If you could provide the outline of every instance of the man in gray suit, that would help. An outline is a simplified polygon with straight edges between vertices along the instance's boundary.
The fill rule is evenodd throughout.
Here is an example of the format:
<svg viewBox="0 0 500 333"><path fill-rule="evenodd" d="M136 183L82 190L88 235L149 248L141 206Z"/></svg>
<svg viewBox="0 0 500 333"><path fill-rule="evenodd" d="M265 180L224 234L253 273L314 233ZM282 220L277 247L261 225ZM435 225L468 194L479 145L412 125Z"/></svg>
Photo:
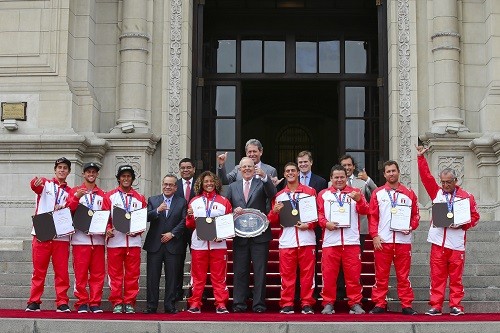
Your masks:
<svg viewBox="0 0 500 333"><path fill-rule="evenodd" d="M245 238L236 236L233 241L233 269L234 275L233 308L233 312L245 312L247 308L246 300L249 287L250 268L251 260L253 263L254 278L253 301L252 310L257 313L262 313L266 311L265 296L266 284L265 280L266 276L269 247L269 243L272 238L271 229L269 226L261 235L249 238ZM251 158L245 157L241 159L239 166L240 174L240 179L230 184L227 189L226 198L230 201L235 213L240 213L242 209L249 208L256 209L267 215L266 203L276 195L276 189L269 175L265 174L258 178L255 177L256 171L254 163Z"/></svg>
<svg viewBox="0 0 500 333"><path fill-rule="evenodd" d="M176 287L178 278L182 269L182 254L185 249L185 244L183 239L183 235L185 228L185 220L187 212L187 204L185 199L175 193L177 189L177 177L172 174L167 174L162 181L162 194L148 198L147 215L150 226L144 244L143 249L147 251L147 307L143 312L148 314L152 313L156 313L159 299L159 285L162 268L164 265L165 279L165 285L164 308L165 313L177 313L175 306Z"/></svg>
<svg viewBox="0 0 500 333"><path fill-rule="evenodd" d="M257 178L262 177L266 175L271 176L271 182L273 178L277 178L277 172L275 168L265 163L261 162L261 157L263 153L263 149L262 145L260 141L256 139L249 139L245 145L245 149L246 157L251 158L255 165L255 173ZM227 152L218 156L218 167L217 174L220 178L223 185L227 185L238 180L243 179L239 171L239 166L235 166L233 170L226 174L225 163L227 159Z"/></svg>

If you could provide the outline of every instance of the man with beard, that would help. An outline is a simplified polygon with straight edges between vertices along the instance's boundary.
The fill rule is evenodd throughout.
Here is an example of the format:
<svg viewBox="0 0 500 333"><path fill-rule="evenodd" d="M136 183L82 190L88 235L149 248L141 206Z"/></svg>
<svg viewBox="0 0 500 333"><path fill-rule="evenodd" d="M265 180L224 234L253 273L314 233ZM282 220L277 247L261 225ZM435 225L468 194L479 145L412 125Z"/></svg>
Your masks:
<svg viewBox="0 0 500 333"><path fill-rule="evenodd" d="M417 198L414 192L403 185L399 181L400 170L397 162L391 160L384 163L384 177L387 183L373 191L370 202L369 217L369 233L373 240L375 264L375 284L372 291L372 300L376 305L369 313L378 314L386 312L388 287L391 263L394 262L397 281L397 288L403 314L414 315L418 313L411 307L414 296L409 277L411 262L411 231L417 229L420 220ZM391 219L396 218L399 210L409 210L408 230L396 231L391 228Z"/></svg>

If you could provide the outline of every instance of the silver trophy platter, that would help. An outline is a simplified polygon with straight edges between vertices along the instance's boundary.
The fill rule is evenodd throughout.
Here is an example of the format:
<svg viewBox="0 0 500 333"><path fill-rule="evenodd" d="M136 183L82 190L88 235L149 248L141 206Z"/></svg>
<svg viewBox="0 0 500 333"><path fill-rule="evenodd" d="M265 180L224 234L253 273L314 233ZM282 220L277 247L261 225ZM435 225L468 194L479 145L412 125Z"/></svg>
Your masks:
<svg viewBox="0 0 500 333"><path fill-rule="evenodd" d="M233 217L234 218L235 234L240 237L250 238L255 237L260 235L267 229L269 225L269 221L267 220L267 216L258 210L248 208L243 210L240 214L235 213Z"/></svg>

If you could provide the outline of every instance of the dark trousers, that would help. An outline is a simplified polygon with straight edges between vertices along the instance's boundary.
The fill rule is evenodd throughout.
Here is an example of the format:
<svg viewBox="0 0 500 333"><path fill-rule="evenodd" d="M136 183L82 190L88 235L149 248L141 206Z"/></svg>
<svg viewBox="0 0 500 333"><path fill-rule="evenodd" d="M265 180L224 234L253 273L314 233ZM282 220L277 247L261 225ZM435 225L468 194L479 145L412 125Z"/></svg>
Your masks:
<svg viewBox="0 0 500 333"><path fill-rule="evenodd" d="M233 269L234 275L233 308L238 308L244 310L247 308L246 300L248 295L251 262L253 265L254 279L253 298L253 303L252 308L254 311L258 309L266 310L265 298L267 265L269 250L269 242L264 242L260 243L254 242L252 238L249 238L245 245L238 245L237 241L233 242Z"/></svg>
<svg viewBox="0 0 500 333"><path fill-rule="evenodd" d="M147 252L147 308L155 310L157 309L159 300L159 286L163 265L165 273L165 284L164 307L165 310L173 310L175 307L175 298L177 282L182 263L181 265L182 254L171 254L166 248L165 244L162 244L160 248L157 252Z"/></svg>

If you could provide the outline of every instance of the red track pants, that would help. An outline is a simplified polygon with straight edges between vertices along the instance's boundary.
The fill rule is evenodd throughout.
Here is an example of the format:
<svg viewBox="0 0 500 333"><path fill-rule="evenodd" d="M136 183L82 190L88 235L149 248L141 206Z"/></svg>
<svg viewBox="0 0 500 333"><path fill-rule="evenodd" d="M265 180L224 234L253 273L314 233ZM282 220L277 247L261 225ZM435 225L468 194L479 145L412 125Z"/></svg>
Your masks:
<svg viewBox="0 0 500 333"><path fill-rule="evenodd" d="M443 305L447 281L449 275L449 289L450 287L449 304L450 308L454 306L463 310L461 302L464 296L464 288L462 282L462 277L464 268L465 256L465 251L453 250L432 244L430 258L430 272L431 276L430 287L430 299L429 303L431 307L441 310Z"/></svg>
<svg viewBox="0 0 500 333"><path fill-rule="evenodd" d="M409 277L411 262L411 244L384 243L381 250L374 250L375 264L375 285L372 290L372 299L376 306L384 308L387 306L386 296L388 292L389 279L391 263L394 262L397 281L397 289L398 295L402 308L411 307L414 296Z"/></svg>
<svg viewBox="0 0 500 333"><path fill-rule="evenodd" d="M201 308L202 304L202 296L207 278L207 274L209 271L214 295L216 308L221 307L226 307L226 303L229 298L229 294L226 283L227 263L227 249L195 250L191 249L192 264L191 265L192 295L188 300L189 306Z"/></svg>
<svg viewBox="0 0 500 333"><path fill-rule="evenodd" d="M100 306L102 297L105 274L105 249L104 245L73 245L72 249L73 259L73 268L75 276L74 294L77 299L74 305L76 310L80 306L86 304L90 306ZM87 283L89 286L89 292L87 292Z"/></svg>
<svg viewBox="0 0 500 333"><path fill-rule="evenodd" d="M41 299L44 289L45 280L50 260L52 259L52 263L54 271L54 280L56 295L56 307L64 304L68 304L69 300L67 293L69 286L69 275L68 271L69 253L69 241L48 241L40 242L33 236L32 245L32 256L33 270L31 284L30 297L27 303L41 303Z"/></svg>
<svg viewBox="0 0 500 333"><path fill-rule="evenodd" d="M281 298L279 303L280 307L290 306L294 306L294 299L297 267L299 267L300 277L300 287L301 306L303 307L307 305L312 306L315 302L313 295L315 285L314 280L314 273L316 256L315 255L315 245L305 246L290 248L279 249L279 264L281 279Z"/></svg>
<svg viewBox="0 0 500 333"><path fill-rule="evenodd" d="M107 248L108 276L110 289L109 300L113 306L120 304L128 304L135 305L137 295L139 291L140 266L141 260L141 247L121 247L117 248Z"/></svg>
<svg viewBox="0 0 500 333"><path fill-rule="evenodd" d="M360 245L345 245L343 246L338 246L326 247L322 249L322 259L321 264L323 280L323 291L322 289L323 306L329 303L333 305L336 299L337 285L337 278L339 273L340 265L343 268L346 286L346 292L349 299L347 304L351 307L356 304L360 304L362 299L362 287L360 282L361 266Z"/></svg>

